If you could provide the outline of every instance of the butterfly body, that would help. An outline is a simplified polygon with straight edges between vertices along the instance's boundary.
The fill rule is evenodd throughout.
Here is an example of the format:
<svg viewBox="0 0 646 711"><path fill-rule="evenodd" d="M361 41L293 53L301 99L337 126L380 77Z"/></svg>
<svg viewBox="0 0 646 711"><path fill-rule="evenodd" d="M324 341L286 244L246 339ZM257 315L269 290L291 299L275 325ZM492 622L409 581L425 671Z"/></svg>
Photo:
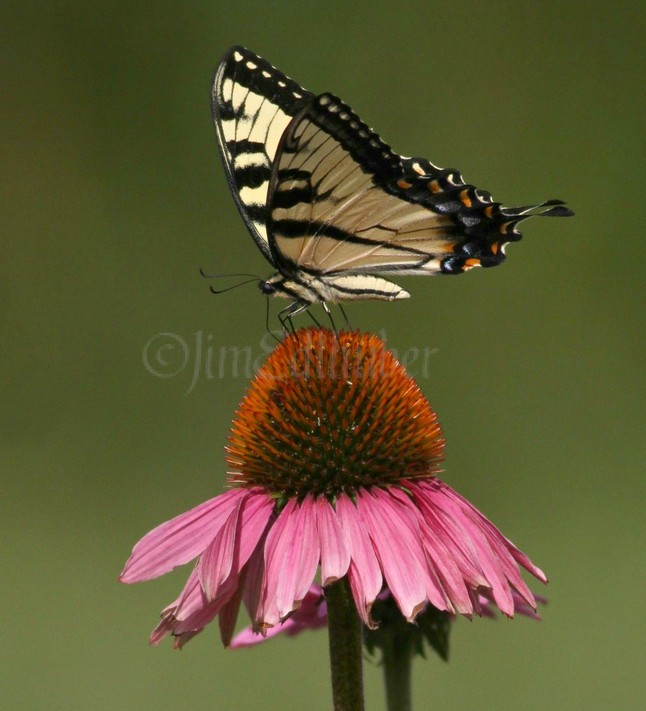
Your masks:
<svg viewBox="0 0 646 711"><path fill-rule="evenodd" d="M477 266L495 266L503 261L505 244L522 238L516 224L532 215L565 216L572 214L558 199L522 208L505 208L486 192L466 183L456 169L441 169L424 159L400 157L344 103L332 94L313 95L261 58L241 47L230 48L216 70L212 91L212 108L222 157L234 199L250 233L276 273L259 285L264 294L290 298L298 307L317 302L335 302L354 299L398 300L410 294L383 276L458 274Z"/></svg>

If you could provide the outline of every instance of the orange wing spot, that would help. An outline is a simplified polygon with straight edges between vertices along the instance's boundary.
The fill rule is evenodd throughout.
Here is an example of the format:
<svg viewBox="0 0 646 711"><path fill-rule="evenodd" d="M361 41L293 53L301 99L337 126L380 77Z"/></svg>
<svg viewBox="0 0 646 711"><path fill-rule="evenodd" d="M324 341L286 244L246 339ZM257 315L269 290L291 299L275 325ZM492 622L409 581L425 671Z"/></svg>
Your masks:
<svg viewBox="0 0 646 711"><path fill-rule="evenodd" d="M443 191L439 183L436 179L434 179L428 183L428 187L431 192L434 193L438 193Z"/></svg>
<svg viewBox="0 0 646 711"><path fill-rule="evenodd" d="M497 255L499 251L499 246L500 248L499 242L494 242L491 246L491 252L492 254Z"/></svg>
<svg viewBox="0 0 646 711"><path fill-rule="evenodd" d="M464 189L466 190L461 191L459 195L461 201L467 208L471 208L472 206L472 201L469 196L468 191L468 190Z"/></svg>
<svg viewBox="0 0 646 711"><path fill-rule="evenodd" d="M468 270L472 268L480 266L481 264L480 260L475 258L473 258L466 260L466 261L463 268L464 271Z"/></svg>
<svg viewBox="0 0 646 711"><path fill-rule="evenodd" d="M401 179L397 181L397 186L402 189L408 189L412 187L412 183L406 181L402 179Z"/></svg>
<svg viewBox="0 0 646 711"><path fill-rule="evenodd" d="M493 206L489 206L485 208L485 215L486 217L491 219L493 214Z"/></svg>
<svg viewBox="0 0 646 711"><path fill-rule="evenodd" d="M505 235L507 234L507 230L508 226L512 223L508 222L504 222L506 223L501 224L499 228L499 230L500 234Z"/></svg>

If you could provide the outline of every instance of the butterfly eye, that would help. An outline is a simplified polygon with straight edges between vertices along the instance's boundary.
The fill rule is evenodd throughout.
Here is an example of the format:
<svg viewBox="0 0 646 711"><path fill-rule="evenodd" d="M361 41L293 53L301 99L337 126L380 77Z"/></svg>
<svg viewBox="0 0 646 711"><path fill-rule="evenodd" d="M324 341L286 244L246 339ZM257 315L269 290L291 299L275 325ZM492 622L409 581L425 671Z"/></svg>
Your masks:
<svg viewBox="0 0 646 711"><path fill-rule="evenodd" d="M259 284L259 288L264 295L273 295L276 291L276 287L272 284L266 281L261 281Z"/></svg>

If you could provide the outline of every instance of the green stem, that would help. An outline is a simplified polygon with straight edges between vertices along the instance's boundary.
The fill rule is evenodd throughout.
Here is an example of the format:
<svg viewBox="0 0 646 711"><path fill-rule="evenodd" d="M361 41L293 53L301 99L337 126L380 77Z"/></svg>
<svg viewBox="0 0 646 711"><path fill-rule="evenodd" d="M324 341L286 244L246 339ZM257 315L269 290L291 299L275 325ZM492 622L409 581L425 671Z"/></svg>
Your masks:
<svg viewBox="0 0 646 711"><path fill-rule="evenodd" d="M347 578L343 578L325 589L328 614L329 642L334 711L364 711L362 668L362 652L361 621L356 611Z"/></svg>
<svg viewBox="0 0 646 711"><path fill-rule="evenodd" d="M412 658L409 637L394 634L389 636L382 647L383 654L384 679L386 688L387 706L388 711L411 711L412 706L411 691L411 676Z"/></svg>

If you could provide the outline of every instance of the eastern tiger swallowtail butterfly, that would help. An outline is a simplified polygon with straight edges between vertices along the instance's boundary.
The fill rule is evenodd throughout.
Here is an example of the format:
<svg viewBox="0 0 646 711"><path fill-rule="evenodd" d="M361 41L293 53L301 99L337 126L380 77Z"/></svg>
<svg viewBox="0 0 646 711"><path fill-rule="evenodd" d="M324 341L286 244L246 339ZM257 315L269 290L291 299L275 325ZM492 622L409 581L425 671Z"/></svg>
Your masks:
<svg viewBox="0 0 646 711"><path fill-rule="evenodd" d="M262 58L237 45L227 52L216 69L212 90L212 109L220 148L230 187L243 220L261 251L277 272L259 285L264 293L287 297L294 302L283 312L287 317L307 308L312 302L336 302L353 299L400 299L410 297L408 292L377 274L421 275L438 274L459 274L476 266L491 267L503 262L505 244L521 239L517 224L532 216L572 216L561 200L551 200L535 205L509 209L494 201L489 193L464 182L458 170L439 168L425 159L398 156L346 104L330 93L315 95L294 82Z"/></svg>

